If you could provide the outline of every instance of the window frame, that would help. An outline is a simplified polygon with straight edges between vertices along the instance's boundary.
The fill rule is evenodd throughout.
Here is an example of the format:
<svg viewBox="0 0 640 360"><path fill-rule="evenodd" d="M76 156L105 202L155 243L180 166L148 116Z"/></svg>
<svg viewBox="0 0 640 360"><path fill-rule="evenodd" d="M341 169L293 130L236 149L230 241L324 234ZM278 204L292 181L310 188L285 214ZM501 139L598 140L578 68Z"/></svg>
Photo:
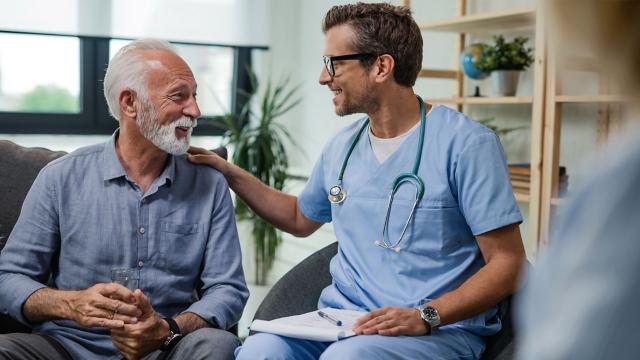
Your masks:
<svg viewBox="0 0 640 360"><path fill-rule="evenodd" d="M109 48L110 40L135 40L130 38L110 37L103 37L49 33L14 31L0 30L1 33L33 35L74 37L80 40L80 96L81 112L73 114L38 112L34 113L26 112L0 111L0 133L11 134L56 134L97 135L112 134L118 126L118 122L110 116L107 104L104 98L102 84L109 59ZM246 100L243 96L237 94L251 91L251 83L246 70L252 66L252 50L268 50L267 46L239 46L192 42L170 41L174 45L190 45L233 48L232 89L231 108L237 110L242 109ZM198 121L198 126L194 131L194 135L209 135L220 136L226 130L221 116L202 116Z"/></svg>

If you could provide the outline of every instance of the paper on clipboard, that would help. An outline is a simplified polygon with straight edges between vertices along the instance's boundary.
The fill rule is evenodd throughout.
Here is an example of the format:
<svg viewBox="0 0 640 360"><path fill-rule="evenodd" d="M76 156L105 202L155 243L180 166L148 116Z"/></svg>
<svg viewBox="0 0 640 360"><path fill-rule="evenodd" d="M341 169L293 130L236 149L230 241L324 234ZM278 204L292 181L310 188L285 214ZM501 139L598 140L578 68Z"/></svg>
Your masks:
<svg viewBox="0 0 640 360"><path fill-rule="evenodd" d="M295 338L325 342L335 341L356 335L352 330L357 319L367 314L367 312L350 310L346 310L331 308L324 308L320 310L341 321L342 325L338 326L325 319L318 315L318 311L266 321L262 320L254 320L249 328L253 331L271 333L273 334Z"/></svg>

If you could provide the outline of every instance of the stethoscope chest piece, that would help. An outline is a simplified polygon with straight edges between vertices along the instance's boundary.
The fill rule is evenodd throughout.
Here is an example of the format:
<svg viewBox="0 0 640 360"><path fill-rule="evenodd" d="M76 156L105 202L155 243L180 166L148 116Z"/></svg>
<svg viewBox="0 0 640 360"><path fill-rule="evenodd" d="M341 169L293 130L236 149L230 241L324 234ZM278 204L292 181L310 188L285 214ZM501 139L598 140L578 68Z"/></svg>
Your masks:
<svg viewBox="0 0 640 360"><path fill-rule="evenodd" d="M343 188L339 184L330 188L328 196L328 200L333 204L338 204L342 202L346 199L347 194Z"/></svg>

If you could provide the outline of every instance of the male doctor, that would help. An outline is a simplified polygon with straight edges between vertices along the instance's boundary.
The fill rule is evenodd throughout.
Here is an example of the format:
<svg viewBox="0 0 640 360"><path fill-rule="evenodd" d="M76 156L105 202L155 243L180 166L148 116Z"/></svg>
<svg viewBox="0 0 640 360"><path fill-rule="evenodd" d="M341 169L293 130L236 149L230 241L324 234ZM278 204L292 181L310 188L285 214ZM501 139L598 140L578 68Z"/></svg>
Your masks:
<svg viewBox="0 0 640 360"><path fill-rule="evenodd" d="M512 192L502 148L498 138L493 132L454 110L424 103L412 90L422 63L422 40L419 28L407 8L383 4L357 4L331 7L323 20L323 29L326 36L324 64L319 81L335 94L333 101L338 116L364 112L367 116L343 128L325 147L302 194L297 198L268 187L243 170L204 150L192 148L189 160L215 167L224 174L230 186L259 215L282 230L298 236L308 236L325 223L332 221L340 249L331 262L332 284L323 290L318 306L368 311L353 328L358 336L331 343L293 339L265 333L250 336L236 353L237 359L389 359L478 359L484 350L484 337L497 333L502 325L496 315L496 303L515 291L524 253L518 225L522 219ZM389 214L387 210L389 192L394 185L396 189Z"/></svg>

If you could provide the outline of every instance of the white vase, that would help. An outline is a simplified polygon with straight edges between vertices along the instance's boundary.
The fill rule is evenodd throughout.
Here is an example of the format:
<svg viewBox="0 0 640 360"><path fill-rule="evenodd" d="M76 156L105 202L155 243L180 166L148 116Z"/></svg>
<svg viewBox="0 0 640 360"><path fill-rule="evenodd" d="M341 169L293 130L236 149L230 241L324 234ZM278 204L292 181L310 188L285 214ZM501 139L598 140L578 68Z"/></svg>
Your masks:
<svg viewBox="0 0 640 360"><path fill-rule="evenodd" d="M492 90L493 96L515 96L517 88L520 71L516 70L496 70L491 73Z"/></svg>

